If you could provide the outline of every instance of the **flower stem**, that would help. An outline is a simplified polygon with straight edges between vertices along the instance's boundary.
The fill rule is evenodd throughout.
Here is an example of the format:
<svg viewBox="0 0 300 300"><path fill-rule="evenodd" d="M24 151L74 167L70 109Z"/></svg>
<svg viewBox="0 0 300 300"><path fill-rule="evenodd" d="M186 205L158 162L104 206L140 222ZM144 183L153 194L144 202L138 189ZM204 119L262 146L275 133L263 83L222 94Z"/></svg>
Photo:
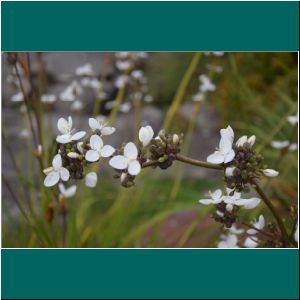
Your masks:
<svg viewBox="0 0 300 300"><path fill-rule="evenodd" d="M176 157L177 160L185 163L193 165L202 167L211 169L222 170L223 168L223 166L210 163L193 159L190 158L183 155L177 154Z"/></svg>
<svg viewBox="0 0 300 300"><path fill-rule="evenodd" d="M254 187L257 192L261 197L264 202L268 207L272 213L277 222L278 225L281 232L284 243L285 244L287 243L289 239L286 229L282 220L280 216L273 205L271 201L258 184L254 179L251 183L255 186Z"/></svg>

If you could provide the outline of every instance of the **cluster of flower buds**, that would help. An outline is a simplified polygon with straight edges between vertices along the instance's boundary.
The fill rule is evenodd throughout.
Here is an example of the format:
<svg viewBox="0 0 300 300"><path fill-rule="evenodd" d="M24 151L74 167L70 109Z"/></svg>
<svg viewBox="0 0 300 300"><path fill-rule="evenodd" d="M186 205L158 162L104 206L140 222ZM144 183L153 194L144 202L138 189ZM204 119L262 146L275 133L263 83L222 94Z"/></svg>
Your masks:
<svg viewBox="0 0 300 300"><path fill-rule="evenodd" d="M179 134L171 134L167 133L163 130L161 130L157 138L153 139L149 148L151 154L150 159L158 162L157 165L162 169L166 169L171 166L173 162L176 158L176 153L177 155L180 151L181 146L183 139L183 134L177 135Z"/></svg>
<svg viewBox="0 0 300 300"><path fill-rule="evenodd" d="M236 221L239 208L238 206L234 206L231 211L226 208L226 203L222 202L218 204L217 203L215 212L213 215L214 220L217 222L224 224L225 227L227 228L231 228L232 226Z"/></svg>

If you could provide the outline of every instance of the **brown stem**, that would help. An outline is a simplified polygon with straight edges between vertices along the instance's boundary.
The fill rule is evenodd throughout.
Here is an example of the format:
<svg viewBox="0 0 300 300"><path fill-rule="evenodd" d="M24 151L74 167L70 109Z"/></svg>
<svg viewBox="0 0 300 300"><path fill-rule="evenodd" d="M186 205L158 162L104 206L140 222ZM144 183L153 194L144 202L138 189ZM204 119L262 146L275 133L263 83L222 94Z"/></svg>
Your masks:
<svg viewBox="0 0 300 300"><path fill-rule="evenodd" d="M272 213L277 222L279 228L281 232L283 241L285 245L288 242L289 238L286 229L282 220L280 216L273 205L271 201L258 184L255 180L252 180L252 184L253 184L255 189Z"/></svg>
<svg viewBox="0 0 300 300"><path fill-rule="evenodd" d="M179 161L193 165L202 167L211 169L222 170L223 168L223 166L210 163L193 159L190 158L183 155L177 154L176 157L177 160Z"/></svg>
<svg viewBox="0 0 300 300"><path fill-rule="evenodd" d="M159 163L158 162L157 160L152 160L154 161L149 161L142 164L142 168L147 168L148 167L155 166Z"/></svg>
<svg viewBox="0 0 300 300"><path fill-rule="evenodd" d="M277 238L273 235L267 232L260 229L258 229L254 226L250 224L243 222L241 224L251 229L253 229L260 233L261 234L272 239L273 239Z"/></svg>

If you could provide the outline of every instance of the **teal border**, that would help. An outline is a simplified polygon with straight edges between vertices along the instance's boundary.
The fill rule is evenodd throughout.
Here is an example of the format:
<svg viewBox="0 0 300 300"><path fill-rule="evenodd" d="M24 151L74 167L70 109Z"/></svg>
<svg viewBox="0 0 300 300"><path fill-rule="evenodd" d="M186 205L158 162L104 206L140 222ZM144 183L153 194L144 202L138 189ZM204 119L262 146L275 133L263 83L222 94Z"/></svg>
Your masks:
<svg viewBox="0 0 300 300"><path fill-rule="evenodd" d="M85 1L75 2L60 1L56 2L15 2L2 1L2 51L115 51L120 50L165 51L196 51L200 50L215 51L299 51L299 3L294 1L269 2L264 1L194 2L185 1L177 2L92 2Z"/></svg>
<svg viewBox="0 0 300 300"><path fill-rule="evenodd" d="M187 250L113 249L91 250L57 250L2 250L2 297L8 299L18 298L27 299L62 298L77 299L118 298L135 299L139 298L190 299L204 298L211 299L298 299L299 291L299 257L297 249L292 250Z"/></svg>

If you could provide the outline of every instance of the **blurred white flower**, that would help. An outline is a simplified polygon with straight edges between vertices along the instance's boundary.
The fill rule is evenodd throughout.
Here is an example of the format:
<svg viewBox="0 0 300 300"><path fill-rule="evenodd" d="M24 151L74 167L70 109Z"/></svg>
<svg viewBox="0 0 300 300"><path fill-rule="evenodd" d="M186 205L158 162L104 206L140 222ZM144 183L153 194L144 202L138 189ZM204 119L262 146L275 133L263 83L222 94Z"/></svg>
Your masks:
<svg viewBox="0 0 300 300"><path fill-rule="evenodd" d="M11 97L11 101L14 102L20 102L24 101L24 97L22 92L20 92L16 94Z"/></svg>
<svg viewBox="0 0 300 300"><path fill-rule="evenodd" d="M56 95L50 94L43 94L41 97L41 102L49 104L51 104L57 101L57 99Z"/></svg>
<svg viewBox="0 0 300 300"><path fill-rule="evenodd" d="M239 248L238 244L238 239L236 235L234 234L228 234L227 236L225 235L221 235L221 240L218 244L218 248Z"/></svg>
<svg viewBox="0 0 300 300"><path fill-rule="evenodd" d="M90 147L91 149L87 151L85 155L85 159L90 162L94 162L98 160L102 157L110 157L115 151L115 150L112 146L108 145L104 145L102 139L97 135L92 135L90 138Z"/></svg>
<svg viewBox="0 0 300 300"><path fill-rule="evenodd" d="M227 163L233 160L235 156L235 153L233 149L232 150L232 145L234 137L234 133L231 127L229 126L225 129L221 129L220 131L221 137L219 145L219 148L212 154L207 157L207 162L215 164Z"/></svg>
<svg viewBox="0 0 300 300"><path fill-rule="evenodd" d="M30 136L30 132L27 128L23 128L20 132L19 134L20 138L25 140L29 138Z"/></svg>
<svg viewBox="0 0 300 300"><path fill-rule="evenodd" d="M201 84L199 88L201 92L210 92L215 91L216 87L211 81L209 77L206 75L203 74L199 76L199 81L200 79Z"/></svg>
<svg viewBox="0 0 300 300"><path fill-rule="evenodd" d="M279 175L279 172L275 170L271 169L264 169L263 172L264 175L268 177L275 177Z"/></svg>
<svg viewBox="0 0 300 300"><path fill-rule="evenodd" d="M102 84L98 79L94 78L84 77L86 78L82 78L81 82L82 86L88 87L90 88L97 89L99 90L103 88L103 85Z"/></svg>
<svg viewBox="0 0 300 300"><path fill-rule="evenodd" d="M201 102L205 100L205 94L202 92L198 92L198 93L192 96L192 100L196 102Z"/></svg>
<svg viewBox="0 0 300 300"><path fill-rule="evenodd" d="M143 78L144 74L142 70L133 70L131 73L132 78L136 79L134 80L139 80Z"/></svg>
<svg viewBox="0 0 300 300"><path fill-rule="evenodd" d="M241 147L246 143L247 143L252 147L254 145L256 138L253 134L252 136L248 138L247 136L243 136L239 138L236 142L236 146Z"/></svg>
<svg viewBox="0 0 300 300"><path fill-rule="evenodd" d="M76 100L73 102L72 103L70 107L72 111L80 111L82 110L84 106L82 101L80 100Z"/></svg>
<svg viewBox="0 0 300 300"><path fill-rule="evenodd" d="M76 185L73 185L68 188L64 188L66 187L61 183L58 185L60 193L64 198L68 198L73 197L76 193L77 188Z"/></svg>
<svg viewBox="0 0 300 300"><path fill-rule="evenodd" d="M152 95L148 94L146 96L145 94L144 101L147 103L149 103L153 102L153 99Z"/></svg>
<svg viewBox="0 0 300 300"><path fill-rule="evenodd" d="M289 141L287 140L283 140L285 141L272 141L271 146L276 149L281 149L285 148L289 146Z"/></svg>
<svg viewBox="0 0 300 300"><path fill-rule="evenodd" d="M110 100L112 101L107 101L104 106L106 108L104 109L111 110L116 104L116 100Z"/></svg>
<svg viewBox="0 0 300 300"><path fill-rule="evenodd" d="M115 53L115 57L119 59L124 59L128 58L128 57L130 54L130 52L120 51L122 52L117 52Z"/></svg>
<svg viewBox="0 0 300 300"><path fill-rule="evenodd" d="M68 118L68 122L66 119L62 118L59 119L57 124L58 130L63 134L57 136L56 140L58 143L65 144L70 142L79 140L85 136L86 132L84 131L80 131L76 133L73 133L74 130L72 128L72 119L70 115Z"/></svg>
<svg viewBox="0 0 300 300"><path fill-rule="evenodd" d="M125 71L129 70L132 66L132 63L130 61L126 60L122 61L123 60L118 60L117 62L116 60L116 65L117 69L119 69L121 71Z"/></svg>
<svg viewBox="0 0 300 300"><path fill-rule="evenodd" d="M296 143L292 143L291 145L290 143L289 149L290 151L294 151L298 149L298 145Z"/></svg>
<svg viewBox="0 0 300 300"><path fill-rule="evenodd" d="M114 168L120 170L128 169L128 173L133 176L137 175L140 171L141 170L141 166L138 160L137 159L138 154L138 150L134 143L130 142L125 145L124 150L124 155L117 155L110 159L109 164Z"/></svg>
<svg viewBox="0 0 300 300"><path fill-rule="evenodd" d="M89 63L87 63L83 65L76 68L75 73L78 76L93 76L94 74L93 68L91 64Z"/></svg>
<svg viewBox="0 0 300 300"><path fill-rule="evenodd" d="M77 96L82 94L83 92L82 88L78 83L77 81L73 81L70 85L66 87L66 89L62 92L60 94L60 99L63 101L75 101Z"/></svg>
<svg viewBox="0 0 300 300"><path fill-rule="evenodd" d="M298 234L299 236L298 231L298 223L294 234L294 238L297 243L298 243Z"/></svg>
<svg viewBox="0 0 300 300"><path fill-rule="evenodd" d="M209 191L208 195L210 196L210 199L203 199L199 200L199 203L203 204L203 205L218 204L222 202L223 201L223 197L221 189L217 189L216 191L212 192Z"/></svg>
<svg viewBox="0 0 300 300"><path fill-rule="evenodd" d="M245 243L244 241L244 246L247 248L256 248L258 244L258 238L254 236L246 238Z"/></svg>
<svg viewBox="0 0 300 300"><path fill-rule="evenodd" d="M242 234L244 233L244 229L240 228L238 228L234 225L232 225L230 229L229 227L228 230L231 234L238 235Z"/></svg>
<svg viewBox="0 0 300 300"><path fill-rule="evenodd" d="M154 132L151 126L147 125L149 126L142 127L140 128L139 133L139 139L140 141L143 145L145 147L149 144L152 139L154 135Z"/></svg>
<svg viewBox="0 0 300 300"><path fill-rule="evenodd" d="M218 65L207 64L206 66L209 71L212 71L218 73L222 73L223 71L223 67Z"/></svg>
<svg viewBox="0 0 300 300"><path fill-rule="evenodd" d="M97 174L94 172L89 172L85 177L85 184L87 187L94 188L96 186L98 178L97 179Z"/></svg>
<svg viewBox="0 0 300 300"><path fill-rule="evenodd" d="M259 230L262 230L264 228L265 224L265 220L263 215L260 215L258 220L253 224L253 227L254 227ZM251 235L255 235L258 231L253 228L250 228L252 229L247 230L247 233Z"/></svg>
<svg viewBox="0 0 300 300"><path fill-rule="evenodd" d="M288 121L291 125L295 126L294 125L298 124L298 112L294 115L292 115L288 117Z"/></svg>
<svg viewBox="0 0 300 300"><path fill-rule="evenodd" d="M131 107L132 107L130 102L126 102L120 105L120 112L124 113L128 113L131 109Z"/></svg>
<svg viewBox="0 0 300 300"><path fill-rule="evenodd" d="M52 167L50 167L46 169L43 170L44 174L47 175L44 181L44 185L47 187L49 187L53 186L58 183L59 179L61 179L64 181L68 181L69 177L69 171L65 168L62 165L62 159L60 154L57 154L53 159L52 163Z"/></svg>
<svg viewBox="0 0 300 300"><path fill-rule="evenodd" d="M121 75L116 79L115 84L115 85L117 88L121 88L125 86L128 81L128 76L126 75Z"/></svg>
<svg viewBox="0 0 300 300"><path fill-rule="evenodd" d="M115 132L115 128L113 127L107 126L104 120L102 122L100 119L100 121L94 118L89 118L89 126L93 132L97 130L99 130L100 131L102 136L110 135L114 133Z"/></svg>

